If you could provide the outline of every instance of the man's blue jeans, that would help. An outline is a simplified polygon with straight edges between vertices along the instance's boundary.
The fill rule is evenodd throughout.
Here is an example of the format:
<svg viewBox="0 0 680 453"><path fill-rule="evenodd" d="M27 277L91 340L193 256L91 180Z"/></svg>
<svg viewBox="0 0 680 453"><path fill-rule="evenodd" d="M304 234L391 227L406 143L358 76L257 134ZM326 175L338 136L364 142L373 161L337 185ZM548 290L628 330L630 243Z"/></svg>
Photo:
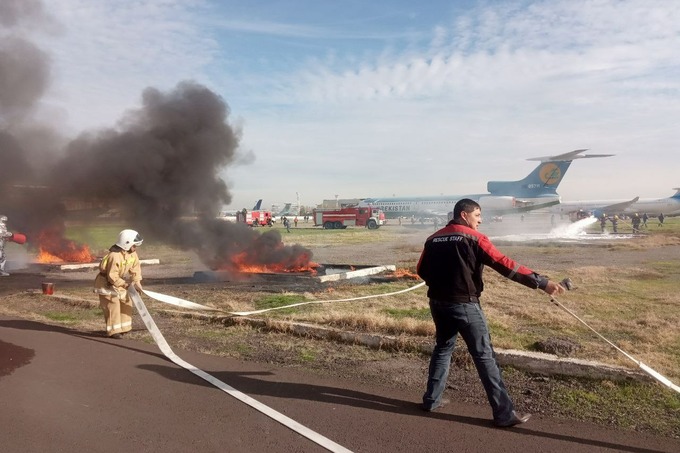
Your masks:
<svg viewBox="0 0 680 453"><path fill-rule="evenodd" d="M460 303L443 302L431 299L430 304L431 313L436 327L436 343L431 358L426 392L423 396L423 406L427 408L435 407L440 404L443 392L446 386L452 355L458 333L462 336L471 355L485 390L493 412L494 421L504 421L511 418L514 407L503 382L500 369L496 360L486 319L478 302Z"/></svg>

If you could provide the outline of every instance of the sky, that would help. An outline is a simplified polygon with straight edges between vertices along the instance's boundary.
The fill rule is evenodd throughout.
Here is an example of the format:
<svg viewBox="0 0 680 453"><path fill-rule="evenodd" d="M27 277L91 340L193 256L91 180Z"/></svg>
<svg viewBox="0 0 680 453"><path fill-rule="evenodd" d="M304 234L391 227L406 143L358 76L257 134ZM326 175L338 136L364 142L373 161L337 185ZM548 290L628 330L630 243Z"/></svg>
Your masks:
<svg viewBox="0 0 680 453"><path fill-rule="evenodd" d="M335 198L484 193L489 180L518 180L527 175L536 164L525 159L587 148L593 153L615 153L615 157L574 161L558 191L564 200L669 197L680 184L678 149L680 136L680 3L667 0L434 1L376 0L314 1L150 0L44 0L49 21L25 31L50 58L51 81L36 113L73 138L83 132L114 127L128 110L140 107L143 89L171 90L181 81L194 80L220 95L230 107L229 121L241 134L238 162L220 171L234 199L228 209L250 208L261 197L265 206L299 200L308 207Z"/></svg>

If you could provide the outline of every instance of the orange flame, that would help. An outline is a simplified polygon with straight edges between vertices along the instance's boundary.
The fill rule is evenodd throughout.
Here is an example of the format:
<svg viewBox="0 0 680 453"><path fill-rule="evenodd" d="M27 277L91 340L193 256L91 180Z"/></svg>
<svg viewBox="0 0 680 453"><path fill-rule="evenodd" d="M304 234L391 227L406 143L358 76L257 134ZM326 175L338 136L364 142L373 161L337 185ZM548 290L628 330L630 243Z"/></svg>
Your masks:
<svg viewBox="0 0 680 453"><path fill-rule="evenodd" d="M302 255L293 261L285 263L270 263L262 264L253 262L248 252L242 252L232 256L229 263L220 268L226 270L236 271L240 273L290 273L307 272L312 274L316 274L316 268L319 267L319 264L309 261L307 255Z"/></svg>
<svg viewBox="0 0 680 453"><path fill-rule="evenodd" d="M46 228L37 235L37 241L39 249L39 253L36 260L41 263L61 263L66 262L87 263L95 261L95 257L91 252L87 245L81 245L71 240L64 238L58 229L52 228Z"/></svg>
<svg viewBox="0 0 680 453"><path fill-rule="evenodd" d="M416 274L404 268L398 268L400 269L396 269L393 273L396 277L403 277L416 279L420 279L420 277Z"/></svg>

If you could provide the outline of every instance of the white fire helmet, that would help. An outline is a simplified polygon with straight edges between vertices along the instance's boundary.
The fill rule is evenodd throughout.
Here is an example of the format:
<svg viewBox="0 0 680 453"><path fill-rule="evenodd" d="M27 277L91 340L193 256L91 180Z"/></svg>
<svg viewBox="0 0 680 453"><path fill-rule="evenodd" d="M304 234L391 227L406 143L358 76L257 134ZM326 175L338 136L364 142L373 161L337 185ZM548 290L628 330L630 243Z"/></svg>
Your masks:
<svg viewBox="0 0 680 453"><path fill-rule="evenodd" d="M4 215L0 215L0 224L5 224L7 222L8 218Z"/></svg>
<svg viewBox="0 0 680 453"><path fill-rule="evenodd" d="M115 245L126 251L129 251L132 245L139 246L143 243L143 239L136 230L126 229L119 233L118 239Z"/></svg>

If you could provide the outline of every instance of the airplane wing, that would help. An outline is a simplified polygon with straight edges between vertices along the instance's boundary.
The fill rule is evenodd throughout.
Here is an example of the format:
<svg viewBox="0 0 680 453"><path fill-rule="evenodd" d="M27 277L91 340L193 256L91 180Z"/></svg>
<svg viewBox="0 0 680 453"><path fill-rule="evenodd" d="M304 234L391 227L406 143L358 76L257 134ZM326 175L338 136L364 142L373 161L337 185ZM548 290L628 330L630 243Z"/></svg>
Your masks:
<svg viewBox="0 0 680 453"><path fill-rule="evenodd" d="M622 212L629 207L635 203L639 200L639 196L636 196L634 199L627 201L619 203L613 204L599 208L598 210L607 213L618 213Z"/></svg>
<svg viewBox="0 0 680 453"><path fill-rule="evenodd" d="M516 207L508 210L504 210L503 212L499 212L499 214L505 214L522 213L549 207L556 205L560 203L560 199L556 197L555 199L551 199L541 202L518 200L516 200Z"/></svg>
<svg viewBox="0 0 680 453"><path fill-rule="evenodd" d="M552 156L546 156L526 159L532 161L550 162L551 161L569 161L577 159L586 158L591 158L608 157L615 156L612 154L582 154L589 149L579 149L570 152L558 155Z"/></svg>

